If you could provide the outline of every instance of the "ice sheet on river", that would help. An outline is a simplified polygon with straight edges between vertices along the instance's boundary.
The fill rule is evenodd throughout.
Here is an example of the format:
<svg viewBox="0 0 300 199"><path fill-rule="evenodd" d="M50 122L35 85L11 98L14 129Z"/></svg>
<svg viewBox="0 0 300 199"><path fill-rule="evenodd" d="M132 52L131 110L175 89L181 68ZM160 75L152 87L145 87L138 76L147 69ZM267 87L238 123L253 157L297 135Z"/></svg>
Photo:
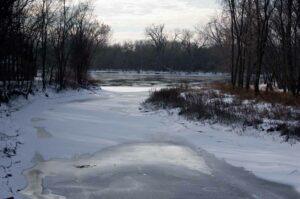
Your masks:
<svg viewBox="0 0 300 199"><path fill-rule="evenodd" d="M29 183L27 188L21 193L29 198L34 199L106 199L148 199L152 198L159 199L179 198L192 199L227 199L244 199L251 198L255 199L259 198L268 199L299 198L299 196L291 187L270 182L256 178L254 175L244 170L230 166L224 162L218 160L204 151L197 150L192 147L179 144L180 143L162 143L152 142L150 143L144 143L126 144L106 149L91 156L83 156L79 158L70 160L56 160L45 162L41 162L33 168L28 170L24 173Z"/></svg>

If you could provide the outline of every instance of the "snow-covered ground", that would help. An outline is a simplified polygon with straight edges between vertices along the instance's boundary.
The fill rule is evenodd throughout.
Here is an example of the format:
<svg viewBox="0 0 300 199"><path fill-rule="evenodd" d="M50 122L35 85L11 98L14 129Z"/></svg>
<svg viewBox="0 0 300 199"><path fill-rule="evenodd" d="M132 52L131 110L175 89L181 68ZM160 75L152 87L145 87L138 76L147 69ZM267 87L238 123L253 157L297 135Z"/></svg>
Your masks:
<svg viewBox="0 0 300 199"><path fill-rule="evenodd" d="M234 128L218 124L191 122L177 116L176 110L169 112L165 111L145 112L140 107L140 103L144 101L153 87L117 87L109 86L102 90L84 91L68 91L60 94L56 94L49 91L49 98L41 94L30 98L29 101L21 100L12 107L18 106L18 109L8 115L2 109L0 121L0 132L12 137L0 136L0 144L14 146L17 142L17 154L9 158L2 157L0 165L0 199L12 196L16 198L23 198L25 194L32 198L40 198L36 195L41 188L40 177L64 174L64 167L71 164L80 168L93 167L94 161L92 154L108 148L114 147L121 152L112 154L113 160L99 156L103 158L102 164L109 164L113 161L129 164L133 161L145 161L145 155L155 159L157 164L179 164L191 169L200 170L205 173L211 173L210 169L202 159L197 159L190 148L204 150L220 159L224 159L228 163L238 167L242 167L260 177L264 179L293 186L296 190L300 191L300 145L283 142L281 138L251 129L242 132L240 128ZM157 150L155 146L147 144L139 146L119 148L120 145L135 143L154 143L152 142L180 143L189 148L168 145ZM49 193L45 198L55 198L55 194ZM75 175L82 175L81 172L70 170ZM17 191L27 188L22 195ZM54 179L48 179L49 187ZM149 153L143 153L146 147ZM173 155L170 150L177 151ZM146 168L140 167L143 172ZM55 193L61 193L57 189ZM31 183L27 186L27 181ZM42 190L47 195L47 191Z"/></svg>

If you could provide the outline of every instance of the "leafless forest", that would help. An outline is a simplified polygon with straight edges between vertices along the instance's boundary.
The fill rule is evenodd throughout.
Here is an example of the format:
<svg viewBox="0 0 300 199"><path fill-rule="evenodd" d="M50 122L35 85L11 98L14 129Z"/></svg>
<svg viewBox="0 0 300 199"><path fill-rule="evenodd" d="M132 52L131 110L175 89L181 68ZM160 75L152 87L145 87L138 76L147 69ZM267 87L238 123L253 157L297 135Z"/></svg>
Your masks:
<svg viewBox="0 0 300 199"><path fill-rule="evenodd" d="M300 23L300 0L226 0L222 2L224 7L222 14L213 20L208 26L208 34L213 41L222 48L230 49L228 57L228 64L231 69L231 82L234 87L244 87L248 90L252 84L257 95L259 92L259 86L263 78L263 83L267 84L267 89L272 91L275 86L285 91L283 92L290 92L294 95L298 95L300 91L299 41L300 37L299 31Z"/></svg>
<svg viewBox="0 0 300 199"><path fill-rule="evenodd" d="M269 92L276 87L297 96L300 92L300 66L299 62L300 38L299 30L300 26L300 0L225 0L221 2L223 11L203 28L194 30L178 29L171 33L166 31L165 24L149 25L145 28L145 39L133 42L126 42L122 44L110 44L109 40L112 33L111 27L99 21L93 12L93 5L88 2L73 3L60 0L7 0L0 2L0 15L1 19L0 28L0 95L2 101L8 100L10 95L17 94L28 95L32 90L32 85L36 79L42 82L43 90L48 85L54 85L59 91L69 85L81 85L87 83L89 69L155 70L174 71L219 71L231 73L231 83L233 87L250 89L254 87L256 94L259 94L261 83L265 83Z"/></svg>
<svg viewBox="0 0 300 199"><path fill-rule="evenodd" d="M48 85L56 84L58 91L64 88L70 83L84 84L86 79L86 75L92 59L94 52L97 47L106 44L110 30L110 27L104 24L99 23L94 14L89 3L85 2L74 4L58 0L9 0L0 2L0 66L1 70L0 75L0 95L3 100L7 100L11 94L19 93L27 96L32 90L33 82L38 75L41 77L43 89Z"/></svg>

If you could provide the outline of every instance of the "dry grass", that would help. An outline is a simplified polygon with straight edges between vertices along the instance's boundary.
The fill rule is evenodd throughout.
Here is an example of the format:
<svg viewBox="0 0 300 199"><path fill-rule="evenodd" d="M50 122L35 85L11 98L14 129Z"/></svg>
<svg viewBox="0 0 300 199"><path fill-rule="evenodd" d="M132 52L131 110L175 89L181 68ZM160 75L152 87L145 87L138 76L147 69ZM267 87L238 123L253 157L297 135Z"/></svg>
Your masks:
<svg viewBox="0 0 300 199"><path fill-rule="evenodd" d="M153 91L150 96L146 101L145 103L150 103L154 105L159 108L179 108L184 106L185 99L180 95L181 93L185 91L183 88L179 87L177 88L168 88L156 91Z"/></svg>
<svg viewBox="0 0 300 199"><path fill-rule="evenodd" d="M218 83L220 84L212 84L207 87L210 89L215 89L220 91L224 93L228 93L229 94L238 96L240 99L245 100L255 100L261 102L265 102L273 104L277 103L282 105L289 106L300 107L300 97L296 97L289 93L275 92L271 92L261 91L259 95L257 97L253 89L247 90L244 88L233 88L231 84L222 84Z"/></svg>
<svg viewBox="0 0 300 199"><path fill-rule="evenodd" d="M155 109L177 108L180 110L179 114L189 119L204 120L211 120L228 124L240 124L244 127L250 126L256 128L269 132L279 132L288 140L291 138L300 138L300 111L297 107L293 106L291 102L279 100L289 99L291 98L284 95L281 95L288 98L272 99L271 96L278 95L274 93L271 95L266 94L256 98L253 92L249 94L244 91L239 93L238 95L234 93L238 92L225 85L213 85L206 88L196 89L186 87L168 88L152 92L149 98L145 101L145 105L150 103ZM285 106L286 103L291 106ZM247 98L248 102L244 103ZM294 99L293 104L296 103ZM219 88L222 86L222 90Z"/></svg>
<svg viewBox="0 0 300 199"><path fill-rule="evenodd" d="M238 100L233 100L232 105L224 101L225 96L219 94L215 91L209 91L205 90L193 89L186 87L180 87L172 88L168 88L157 91L152 92L149 97L144 104L149 104L153 105L155 109L178 108L180 110L179 114L184 116L190 119L195 119L202 120L211 119L220 121L226 123L232 123L233 121L237 121L243 123L247 120L247 123L253 123L253 118L248 116L244 117L238 116L236 112L237 107L244 109L242 110L239 109L240 112L254 113L253 109L246 107L247 108L240 106L242 101Z"/></svg>

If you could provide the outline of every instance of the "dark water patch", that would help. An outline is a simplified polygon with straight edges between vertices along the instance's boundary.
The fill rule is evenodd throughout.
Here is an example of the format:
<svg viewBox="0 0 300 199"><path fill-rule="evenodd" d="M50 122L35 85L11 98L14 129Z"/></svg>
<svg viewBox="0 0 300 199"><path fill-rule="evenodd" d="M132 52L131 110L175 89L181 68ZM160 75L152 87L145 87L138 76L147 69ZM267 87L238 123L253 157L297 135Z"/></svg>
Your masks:
<svg viewBox="0 0 300 199"><path fill-rule="evenodd" d="M154 72L145 74L146 73L122 73L116 72L112 73L110 72L103 71L99 72L91 72L94 79L101 80L101 86L161 86L177 86L181 84L188 84L196 86L200 86L206 83L217 82L224 81L228 79L228 75L224 74L216 74L194 73L158 73Z"/></svg>

